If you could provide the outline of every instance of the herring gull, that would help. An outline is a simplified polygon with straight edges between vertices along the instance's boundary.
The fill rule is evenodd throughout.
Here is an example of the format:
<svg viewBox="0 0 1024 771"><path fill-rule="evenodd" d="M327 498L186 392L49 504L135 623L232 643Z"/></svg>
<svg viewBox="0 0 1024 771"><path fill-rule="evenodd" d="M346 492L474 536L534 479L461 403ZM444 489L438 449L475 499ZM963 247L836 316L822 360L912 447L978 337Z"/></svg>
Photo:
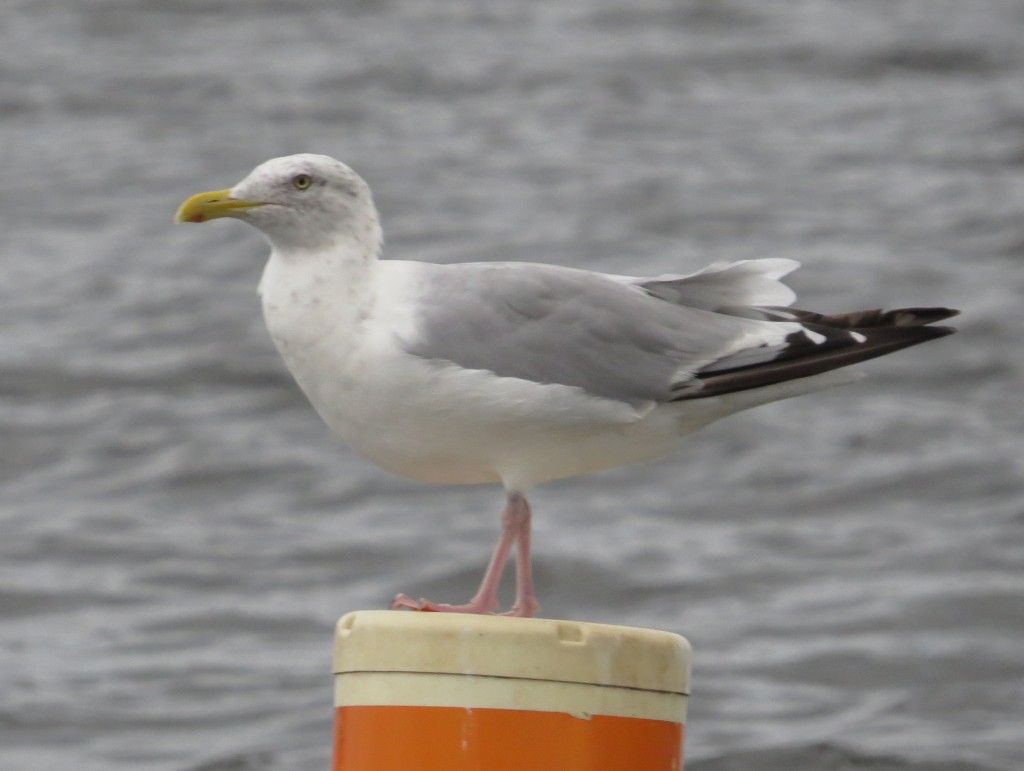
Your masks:
<svg viewBox="0 0 1024 771"><path fill-rule="evenodd" d="M193 195L177 211L176 222L201 222L226 216L242 220L262 231L272 248L259 288L267 328L288 369L321 417L340 438L385 470L421 481L451 484L502 483L507 496L500 536L477 593L465 605L449 605L398 595L391 606L428 611L490 613L498 608L498 587L506 561L515 548L515 600L508 615L530 617L538 608L531 572L529 491L535 483L656 459L671 451L681 437L735 412L851 380L846 366L952 333L954 329L930 324L957 314L946 307L872 310L830 315L790 308L796 295L780 280L799 265L795 260L776 258L717 263L693 274L636 278L550 265L518 262L442 264L379 259L383 238L368 184L346 165L325 155L302 154L268 160L231 189Z"/></svg>

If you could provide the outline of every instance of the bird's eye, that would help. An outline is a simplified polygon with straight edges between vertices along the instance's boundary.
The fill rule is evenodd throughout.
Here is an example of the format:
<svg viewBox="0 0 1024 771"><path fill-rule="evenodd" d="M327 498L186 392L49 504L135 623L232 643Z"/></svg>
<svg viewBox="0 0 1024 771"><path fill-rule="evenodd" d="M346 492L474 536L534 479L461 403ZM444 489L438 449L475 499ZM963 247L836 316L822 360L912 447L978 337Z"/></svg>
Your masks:
<svg viewBox="0 0 1024 771"><path fill-rule="evenodd" d="M292 185L297 189L304 190L310 187L312 183L312 177L308 174L298 174L292 178Z"/></svg>

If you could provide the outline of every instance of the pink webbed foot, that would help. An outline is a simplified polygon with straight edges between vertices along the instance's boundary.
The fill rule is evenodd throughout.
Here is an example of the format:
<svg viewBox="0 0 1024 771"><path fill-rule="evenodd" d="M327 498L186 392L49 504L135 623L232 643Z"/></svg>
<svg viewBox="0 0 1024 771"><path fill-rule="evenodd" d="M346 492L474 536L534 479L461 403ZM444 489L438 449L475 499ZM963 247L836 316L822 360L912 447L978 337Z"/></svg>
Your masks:
<svg viewBox="0 0 1024 771"><path fill-rule="evenodd" d="M499 606L496 601L482 601L475 598L468 603L460 605L454 605L442 603L435 603L425 599L414 600L406 594L400 593L394 599L389 607L393 610L400 609L408 609L421 612L459 613L468 614L488 614Z"/></svg>
<svg viewBox="0 0 1024 771"><path fill-rule="evenodd" d="M442 603L435 603L425 599L414 600L404 593L399 593L388 607L393 610L407 609L419 612L459 613L480 615L492 613L499 607L498 602L484 602L473 600L468 603L460 605L454 605ZM535 597L527 597L521 602L517 602L510 611L493 614L503 616L532 618L539 608L539 604Z"/></svg>

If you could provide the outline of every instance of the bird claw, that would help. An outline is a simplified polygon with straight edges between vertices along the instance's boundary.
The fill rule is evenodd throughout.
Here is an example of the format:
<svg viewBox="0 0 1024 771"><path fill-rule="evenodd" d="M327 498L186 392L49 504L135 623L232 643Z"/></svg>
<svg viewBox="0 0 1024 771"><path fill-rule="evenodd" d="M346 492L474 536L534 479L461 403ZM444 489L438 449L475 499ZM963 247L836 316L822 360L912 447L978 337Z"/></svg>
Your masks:
<svg viewBox="0 0 1024 771"><path fill-rule="evenodd" d="M508 617L512 617L533 618L540 607L539 603L534 599L531 598L522 605L518 604L513 605L512 609L508 611L497 615Z"/></svg>
<svg viewBox="0 0 1024 771"><path fill-rule="evenodd" d="M465 605L454 605L432 602L423 598L414 600L404 593L399 593L390 604L390 609L395 610L404 608L419 612L461 613L466 614L491 614L498 606L497 602L486 600L479 600L475 598Z"/></svg>

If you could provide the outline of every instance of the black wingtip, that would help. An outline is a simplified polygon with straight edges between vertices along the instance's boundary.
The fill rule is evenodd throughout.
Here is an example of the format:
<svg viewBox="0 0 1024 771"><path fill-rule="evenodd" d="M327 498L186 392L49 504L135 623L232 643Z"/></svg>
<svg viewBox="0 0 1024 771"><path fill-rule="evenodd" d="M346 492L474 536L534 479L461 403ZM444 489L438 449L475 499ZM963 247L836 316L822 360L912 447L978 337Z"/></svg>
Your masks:
<svg viewBox="0 0 1024 771"><path fill-rule="evenodd" d="M774 316L774 320L782 320L791 319L836 329L862 330L876 328L907 327L918 327L930 325L960 315L960 310L943 307L912 307L891 310L873 309L834 314L824 314L792 308L764 308Z"/></svg>
<svg viewBox="0 0 1024 771"><path fill-rule="evenodd" d="M904 308L891 311L872 310L832 315L786 309L810 331L827 335L827 345L799 346L796 338L788 352L769 362L728 370L713 371L697 375L701 387L681 393L677 400L714 396L737 391L758 388L789 380L812 376L875 358L955 333L957 328L930 324L959 315L959 310L945 308Z"/></svg>
<svg viewBox="0 0 1024 771"><path fill-rule="evenodd" d="M928 325L954 317L960 314L960 310L942 307L928 307L926 308L904 308L886 312L882 314L884 320L888 322L880 324L880 326L894 326L899 327ZM950 330L947 334L956 330L952 328L945 328Z"/></svg>

